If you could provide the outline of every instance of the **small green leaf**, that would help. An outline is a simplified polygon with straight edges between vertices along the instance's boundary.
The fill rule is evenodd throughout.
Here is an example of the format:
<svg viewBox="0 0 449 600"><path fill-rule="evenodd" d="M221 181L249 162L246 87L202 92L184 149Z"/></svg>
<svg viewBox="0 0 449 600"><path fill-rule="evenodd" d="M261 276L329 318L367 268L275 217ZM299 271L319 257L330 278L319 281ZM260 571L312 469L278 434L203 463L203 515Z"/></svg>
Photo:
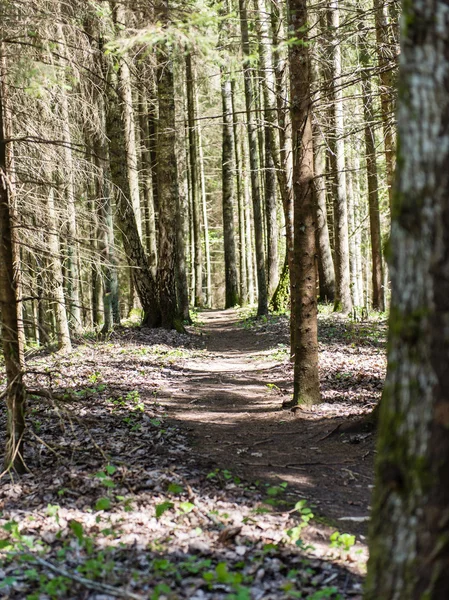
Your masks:
<svg viewBox="0 0 449 600"><path fill-rule="evenodd" d="M181 494L184 490L184 488L180 485L176 483L170 483L168 487L168 492L173 494L177 495Z"/></svg>
<svg viewBox="0 0 449 600"><path fill-rule="evenodd" d="M116 485L113 480L109 478L104 478L106 479L102 480L102 484L103 486L108 488L112 488L116 487Z"/></svg>
<svg viewBox="0 0 449 600"><path fill-rule="evenodd" d="M113 475L116 471L117 470L115 466L111 465L107 465L105 469L105 470L109 475Z"/></svg>
<svg viewBox="0 0 449 600"><path fill-rule="evenodd" d="M48 504L46 511L48 516L55 516L57 515L60 508L60 506L58 505L54 505Z"/></svg>
<svg viewBox="0 0 449 600"><path fill-rule="evenodd" d="M187 502L181 502L179 506L182 511L186 514L190 513L195 507L195 506L193 503L189 502L185 501Z"/></svg>
<svg viewBox="0 0 449 600"><path fill-rule="evenodd" d="M166 501L162 503L157 505L156 506L155 508L156 518L160 518L166 511L174 507L173 503L169 501Z"/></svg>
<svg viewBox="0 0 449 600"><path fill-rule="evenodd" d="M227 564L224 562L222 562L217 564L216 569L217 578L218 582L223 583L227 583L229 579L229 574Z"/></svg>
<svg viewBox="0 0 449 600"><path fill-rule="evenodd" d="M0 583L0 588L1 588L12 585L17 582L17 578L12 576L8 576L1 582Z"/></svg>
<svg viewBox="0 0 449 600"><path fill-rule="evenodd" d="M69 526L72 531L76 537L80 542L83 540L84 535L84 531L83 527L81 523L75 520L71 520L69 524Z"/></svg>
<svg viewBox="0 0 449 600"><path fill-rule="evenodd" d="M111 507L111 502L109 498L103 497L96 502L95 506L95 510L99 511L102 510L109 510Z"/></svg>
<svg viewBox="0 0 449 600"><path fill-rule="evenodd" d="M18 523L14 521L10 521L6 523L1 527L6 531L12 533L17 533L18 531Z"/></svg>

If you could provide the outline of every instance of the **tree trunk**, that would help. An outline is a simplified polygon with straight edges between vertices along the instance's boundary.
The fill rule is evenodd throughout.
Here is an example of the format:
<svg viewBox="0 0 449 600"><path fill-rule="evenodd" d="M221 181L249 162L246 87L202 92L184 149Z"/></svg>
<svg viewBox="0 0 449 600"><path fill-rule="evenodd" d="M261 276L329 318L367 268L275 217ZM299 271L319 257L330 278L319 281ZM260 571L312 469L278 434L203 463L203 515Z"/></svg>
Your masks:
<svg viewBox="0 0 449 600"><path fill-rule="evenodd" d="M330 49L332 61L332 67L330 75L330 89L333 106L333 121L335 140L334 147L335 151L333 164L334 188L334 200L335 272L336 288L335 311L349 312L352 307L350 288L350 275L349 246L346 185L345 158L344 125L341 52L340 43L338 38L339 22L339 11L338 0L330 0L328 16L332 38L330 44Z"/></svg>
<svg viewBox="0 0 449 600"><path fill-rule="evenodd" d="M360 59L362 67L362 98L364 114L364 129L367 177L368 187L368 197L372 262L372 309L383 312L385 308L383 281L382 248L382 242L379 205L377 167L375 142L373 102L372 97L369 64L369 52L363 37L365 32L361 31L360 40Z"/></svg>
<svg viewBox="0 0 449 600"><path fill-rule="evenodd" d="M70 325L74 333L80 334L82 329L80 291L80 276L78 266L79 259L78 257L79 251L77 233L76 202L74 177L75 167L73 162L69 112L69 101L64 81L59 91L59 97L61 116L64 161L63 168L62 181L65 185L67 206L67 257L68 269L67 288L69 301ZM67 66L63 59L66 55L65 41L62 26L58 23L57 34L62 67Z"/></svg>
<svg viewBox="0 0 449 600"><path fill-rule="evenodd" d="M23 293L22 270L22 264L20 250L19 217L18 213L16 192L17 188L17 180L14 151L14 146L12 142L6 145L6 173L7 177L10 212L12 223L12 230L11 228L14 271L14 276L16 283L16 304L18 324L19 356L22 367L25 367L24 351L26 343L23 316L23 304L22 299ZM3 117L3 133L6 139L11 139L14 137L12 108L10 104L9 88L7 78L8 72L5 53L3 44L1 44L1 74Z"/></svg>
<svg viewBox="0 0 449 600"><path fill-rule="evenodd" d="M59 227L57 214L55 209L54 194L54 188L52 187L48 190L47 203L48 221L51 225L48 231L48 240L49 252L51 263L49 267L52 274L53 282L53 288L54 308L59 350L64 353L71 351L71 344L64 291L63 282L63 271L61 261L59 237L58 233Z"/></svg>
<svg viewBox="0 0 449 600"><path fill-rule="evenodd" d="M249 183L247 175L248 173L248 162L246 148L244 139L242 138L241 142L242 156L242 177L244 188L243 193L245 220L246 263L248 298L250 305L254 304L255 298L255 287L253 261L252 230L252 226Z"/></svg>
<svg viewBox="0 0 449 600"><path fill-rule="evenodd" d="M157 279L161 314L162 318L161 323L164 328L182 330L183 328L178 309L176 290L176 279L175 275L176 253L177 208L179 204L178 176L177 171L175 141L176 124L175 118L173 60L164 53L159 52L158 57L157 88L159 107L159 114L157 144L157 175L159 203L159 243L158 274ZM156 18L166 25L170 22L169 7L167 2L158 0L156 8Z"/></svg>
<svg viewBox="0 0 449 600"><path fill-rule="evenodd" d="M102 259L102 272L104 319L102 334L108 333L114 323L120 325L117 266L116 261L115 238L113 223L113 201L110 183L111 177L109 151L106 139L97 140L96 146L97 186L97 192L99 200L97 204L98 220L98 242L100 255ZM104 102L100 96L99 112L104 131L106 131L106 119Z"/></svg>
<svg viewBox="0 0 449 600"><path fill-rule="evenodd" d="M357 283L358 272L357 261L357 248L356 227L355 210L354 179L354 173L349 169L350 161L348 156L347 164L348 170L346 178L347 188L348 223L349 240L350 260L351 292L353 306L359 307L363 305L362 304Z"/></svg>
<svg viewBox="0 0 449 600"><path fill-rule="evenodd" d="M122 120L122 116L117 110L118 105L117 96L119 97L120 91L114 83L112 69L107 70L103 64L105 72L107 105L106 116L106 131L110 144L109 151L111 174L111 180L115 187L117 196L116 205L116 220L117 226L121 232L124 249L133 280L133 284L139 297L143 311L143 324L150 327L158 327L161 323L161 313L156 288L156 284L151 273L147 258L138 230L135 213L129 197L128 167L123 164L124 130L125 126ZM114 88L118 93L114 94Z"/></svg>
<svg viewBox="0 0 449 600"><path fill-rule="evenodd" d="M239 235L239 262L240 302L242 306L247 304L248 300L247 274L246 251L246 239L245 234L246 230L245 221L245 209L244 192L242 178L242 171L241 158L239 150L239 142L238 121L235 106L235 80L231 81L232 93L233 129L234 156L236 175L236 191L238 207Z"/></svg>
<svg viewBox="0 0 449 600"><path fill-rule="evenodd" d="M148 105L145 88L140 90L139 111L139 116L141 136L141 159L142 169L144 210L145 218L145 227L146 247L149 265L154 278L156 276L157 264L157 240L154 203L153 200L152 171L150 155L149 140L150 136L149 131Z"/></svg>
<svg viewBox="0 0 449 600"><path fill-rule="evenodd" d="M315 246L315 215L313 195L313 149L311 113L309 51L307 36L307 13L306 0L290 0L289 4L290 30L301 42L290 47L290 69L292 136L294 141L293 150L294 214L294 243L295 269L290 275L295 296L294 369L294 404L312 404L320 401L318 363L317 318Z"/></svg>
<svg viewBox="0 0 449 600"><path fill-rule="evenodd" d="M354 154L349 156L352 175L352 182L354 197L354 229L356 264L356 284L360 302L360 306L368 307L367 297L365 297L365 289L363 277L363 264L364 264L362 243L363 239L363 222L362 220L364 216L361 211L360 167L360 160L361 148L356 147Z"/></svg>
<svg viewBox="0 0 449 600"><path fill-rule="evenodd" d="M211 308L212 305L212 279L211 256L209 234L209 226L206 185L204 157L201 122L198 122L197 127L198 142L199 162L199 171L202 211L205 255L206 269L206 305ZM198 106L198 102L196 99L196 106ZM196 110L196 114L198 114L198 110Z"/></svg>
<svg viewBox="0 0 449 600"><path fill-rule="evenodd" d="M197 140L195 120L195 98L192 62L191 54L187 53L185 58L186 64L186 84L188 127L188 142L190 174L191 196L193 223L194 253L194 263L195 283L194 306L198 307L202 307L204 303L203 299L202 254L201 213L199 196L198 173L198 157Z"/></svg>
<svg viewBox="0 0 449 600"><path fill-rule="evenodd" d="M239 304L238 282L237 273L235 244L234 221L234 171L233 148L234 144L233 135L232 108L232 95L231 82L222 71L221 78L221 84L223 115L222 140L222 193L223 227L225 269L225 308L230 308Z"/></svg>
<svg viewBox="0 0 449 600"><path fill-rule="evenodd" d="M136 224L139 236L142 241L142 222L140 196L137 153L136 134L136 129L134 113L131 75L126 54L119 58L119 68L118 73L120 93L119 98L121 102L122 117L124 129L124 140L125 144L124 148L127 168L127 173L129 192L129 196L135 216ZM115 6L114 17L115 25L121 27L126 26L126 10L123 4L117 3Z"/></svg>
<svg viewBox="0 0 449 600"><path fill-rule="evenodd" d="M91 185L89 185L89 192L90 200L88 204L89 208L90 232L90 251L91 255L90 274L91 319L92 329L96 329L100 321L100 308L101 284L100 269L97 260L99 253L99 247L98 238L99 226L95 195Z"/></svg>
<svg viewBox="0 0 449 600"><path fill-rule="evenodd" d="M287 311L290 307L291 302L290 285L290 281L289 264L288 260L286 255L286 257L277 288L272 298L271 303L271 309L275 312L283 312Z"/></svg>
<svg viewBox="0 0 449 600"><path fill-rule="evenodd" d="M273 65L273 59L271 21L271 16L264 0L254 0L256 14L258 35L260 69L263 98L264 144L265 204L267 235L267 261L268 283L268 297L271 298L276 289L279 279L279 258L278 254L279 238L277 215L277 197L276 190L277 172L279 173L280 183L284 183L281 172L277 115L276 88L275 72Z"/></svg>
<svg viewBox="0 0 449 600"><path fill-rule="evenodd" d="M282 287L282 283L288 276L290 287L290 332L292 336L295 330L294 322L295 314L295 297L290 276L294 269L293 226L293 159L291 121L289 110L288 61L287 53L281 42L285 40L284 15L284 3L280 0L271 0L271 8L276 86L276 94L280 147L280 168L277 167L277 172L283 177L279 184L283 206L286 232L286 251L288 263L288 269L284 266L280 281L279 292ZM292 337L290 341L291 355L294 351L294 342Z"/></svg>
<svg viewBox="0 0 449 600"><path fill-rule="evenodd" d="M7 436L4 465L6 469L13 468L17 473L22 473L26 470L23 457L23 437L25 429L25 409L26 391L23 381L19 335L19 326L16 302L16 283L13 252L12 225L8 193L8 185L6 177L6 148L3 117L3 84L0 88L0 304L2 341L6 375Z"/></svg>
<svg viewBox="0 0 449 600"><path fill-rule="evenodd" d="M436 600L449 598L449 554L448 531L449 483L449 378L448 373L449 339L449 280L448 276L449 236L449 80L449 29L447 17L447 3L441 0L414 0L404 5L399 87L398 128L400 147L397 163L397 186L394 194L390 270L392 285L387 379L381 403L376 478L370 536L370 554L365 600Z"/></svg>
<svg viewBox="0 0 449 600"><path fill-rule="evenodd" d="M395 142L394 119L395 108L394 104L395 88L393 77L392 65L397 59L394 50L395 46L391 37L386 14L387 8L385 0L374 0L374 9L376 36L376 47L379 69L381 110L383 127L386 169L389 200L391 209L393 189L395 163Z"/></svg>
<svg viewBox="0 0 449 600"><path fill-rule="evenodd" d="M268 314L268 302L266 277L265 268L265 261L262 212L259 177L257 131L254 122L254 117L253 113L255 106L253 99L253 94L250 64L250 51L247 12L247 0L239 0L239 7L242 43L244 57L244 73L245 99L247 119L247 126L251 183L251 193L253 205L255 242L257 269L258 297L258 307L257 314L260 316Z"/></svg>
<svg viewBox="0 0 449 600"><path fill-rule="evenodd" d="M314 154L314 167L315 171L314 190L314 203L316 215L316 235L318 255L319 283L319 297L321 302L333 302L335 299L335 277L334 264L331 250L327 217L326 187L325 180L325 160L324 149L322 145L324 141L321 133L315 127Z"/></svg>
<svg viewBox="0 0 449 600"><path fill-rule="evenodd" d="M189 297L189 289L187 263L188 256L189 234L189 216L188 197L189 191L187 178L188 168L186 139L185 135L175 135L177 168L179 184L178 189L177 224L177 250L176 273L176 285L179 309L179 313L183 323L191 324ZM183 122L185 114L184 105L184 95L181 91L181 94L175 96L175 118L177 122ZM180 82L180 85L174 87L183 90L183 86Z"/></svg>
<svg viewBox="0 0 449 600"><path fill-rule="evenodd" d="M317 227L316 232L316 238L318 254L319 288L319 297L321 302L335 302L335 275L333 259L331 251L327 214L326 183L326 141L322 129L322 125L319 120L319 116L315 109L313 117L314 155L314 170L315 174L314 187L314 195ZM314 103L317 108L321 107L323 103L322 93L323 79L320 72L318 60L314 59L311 63L311 75L314 86ZM316 26L310 34L314 37L322 33Z"/></svg>

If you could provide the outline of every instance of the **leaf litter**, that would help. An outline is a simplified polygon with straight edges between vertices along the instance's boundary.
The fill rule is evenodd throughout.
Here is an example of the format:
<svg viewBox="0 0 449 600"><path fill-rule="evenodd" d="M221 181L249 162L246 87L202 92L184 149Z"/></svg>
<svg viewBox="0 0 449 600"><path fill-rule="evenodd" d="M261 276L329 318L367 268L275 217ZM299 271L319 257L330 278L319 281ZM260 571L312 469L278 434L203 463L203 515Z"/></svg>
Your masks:
<svg viewBox="0 0 449 600"><path fill-rule="evenodd" d="M221 444L234 458L221 464L221 452L208 452L217 442L213 425L204 422L199 445L197 427L192 434L191 421L180 420L183 394L191 395L192 367L207 363L218 349L209 343L214 332L185 334L134 328L116 330L107 341L83 340L69 356L37 352L27 360L27 386L36 393L29 398L26 463L31 472L19 478L10 473L2 476L0 492L0 598L42 600L57 598L104 600L111 598L273 599L282 598L359 598L367 554L362 533L353 538L337 529L336 522L326 521L322 506L284 473L285 478L259 477L258 466L245 470L241 457L258 463L266 459L265 445L275 443L262 426L257 437L249 430L245 446L237 439L222 436ZM376 336L367 334L354 345L345 322L331 316L321 321L320 365L324 404L310 411L305 420L312 424L324 418L362 415L379 397L385 364L381 325L376 325ZM279 318L247 328L237 321L241 339L250 338L251 351L267 347L267 356L245 357L262 384L267 377L273 386L266 393L280 405L280 399L289 393L290 363L279 352L279 345L288 341L286 319ZM352 495L351 482L360 478L350 466L337 474L346 478L348 502ZM344 513L339 506L339 528L343 530L362 517ZM298 422L297 417L279 409L274 418L282 416L288 426ZM1 432L5 432L5 407L1 407ZM275 363L267 371L264 367L266 359Z"/></svg>

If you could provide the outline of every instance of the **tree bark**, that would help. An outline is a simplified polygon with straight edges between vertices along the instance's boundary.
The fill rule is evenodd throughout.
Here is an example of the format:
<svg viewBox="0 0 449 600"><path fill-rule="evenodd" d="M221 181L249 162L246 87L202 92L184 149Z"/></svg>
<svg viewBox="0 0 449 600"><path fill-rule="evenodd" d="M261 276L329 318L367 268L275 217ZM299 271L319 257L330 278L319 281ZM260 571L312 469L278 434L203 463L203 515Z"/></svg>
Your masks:
<svg viewBox="0 0 449 600"><path fill-rule="evenodd" d="M254 228L257 272L258 294L258 309L256 313L260 316L268 314L268 295L265 268L265 260L261 198L259 178L257 132L254 121L254 113L255 105L253 99L252 79L250 65L250 50L247 11L247 0L239 0L239 8L242 43L244 58L244 79L248 142L251 183L251 192L254 216Z"/></svg>
<svg viewBox="0 0 449 600"><path fill-rule="evenodd" d="M207 200L207 196L205 170L205 164L201 122L200 120L197 125L197 129L199 161L199 175L203 223L204 242L206 274L206 306L211 307L213 299L212 296L212 276L211 255L209 233L209 222ZM198 100L196 96L196 113L198 116Z"/></svg>
<svg viewBox="0 0 449 600"><path fill-rule="evenodd" d="M280 159L277 113L276 88L275 73L273 63L273 58L271 22L271 16L264 0L254 0L256 14L259 49L259 59L263 98L264 146L265 198L265 204L267 239L267 249L268 297L271 298L275 291L279 280L279 258L278 254L279 238L277 215L277 172L282 186L283 182Z"/></svg>
<svg viewBox="0 0 449 600"><path fill-rule="evenodd" d="M357 252L361 250L357 248L356 226L355 211L354 176L354 174L350 169L350 161L348 156L347 161L348 172L346 177L347 189L348 223L350 261L351 293L353 306L360 307L362 304L357 283L358 272L357 259Z"/></svg>
<svg viewBox="0 0 449 600"><path fill-rule="evenodd" d="M313 195L313 147L311 113L309 53L307 35L307 11L306 0L289 0L290 29L300 42L290 47L290 61L291 109L293 148L294 223L294 243L295 269L290 275L295 296L295 331L293 336L294 344L294 404L312 404L320 401L320 394L318 370L316 277L315 213Z"/></svg>
<svg viewBox="0 0 449 600"><path fill-rule="evenodd" d="M124 130L123 115L117 110L118 104L117 99L120 95L120 90L114 80L111 65L103 64L104 74L106 82L106 131L109 142L109 151L111 174L111 179L116 191L116 222L121 234L126 257L131 271L132 279L143 309L143 317L142 324L151 327L158 327L161 323L161 313L155 282L150 269L145 251L139 233L133 206L129 198L128 167L123 164Z"/></svg>
<svg viewBox="0 0 449 600"><path fill-rule="evenodd" d="M352 303L350 291L350 277L349 244L346 187L345 157L344 124L341 52L340 43L338 39L339 21L339 11L338 0L330 0L328 14L329 27L331 32L331 38L329 46L332 62L329 85L333 107L333 122L335 139L334 146L335 151L333 156L334 198L335 271L336 289L334 310L348 313L352 307Z"/></svg>
<svg viewBox="0 0 449 600"><path fill-rule="evenodd" d="M326 174L326 142L319 118L318 110L315 108L313 116L314 171L315 175L314 186L314 195L317 227L316 232L316 238L318 254L319 288L319 297L321 302L335 302L335 275L334 264L331 249L327 213ZM325 80L320 71L318 59L314 56L311 62L311 75L314 86L314 106L319 108L323 105L322 88ZM325 34L316 27L311 32L312 37Z"/></svg>
<svg viewBox="0 0 449 600"><path fill-rule="evenodd" d="M19 323L16 302L16 282L13 251L12 224L8 193L8 184L6 178L6 147L4 131L3 112L3 92L4 86L0 84L0 294L1 332L6 375L7 436L4 466L8 469L12 468L19 473L25 472L23 438L25 430L25 410L26 390L23 381L19 335Z"/></svg>
<svg viewBox="0 0 449 600"><path fill-rule="evenodd" d="M15 161L14 145L11 141L6 147L5 151L6 155L6 171L12 227L11 231L14 269L14 275L16 283L16 304L18 324L18 331L20 363L24 369L25 364L24 353L26 342L23 315L23 305L22 298L23 294L22 265L19 240L19 216L17 208L17 179ZM10 99L9 88L7 79L8 73L4 44L0 44L1 62L1 74L3 117L3 133L6 139L11 139L14 137L12 108L10 104Z"/></svg>
<svg viewBox="0 0 449 600"><path fill-rule="evenodd" d="M225 308L230 308L239 304L239 300L234 227L234 170L233 149L234 145L233 134L232 109L232 95L231 82L222 71L221 78L221 85L223 116L222 139L222 200L223 222L224 253L225 263Z"/></svg>
<svg viewBox="0 0 449 600"><path fill-rule="evenodd" d="M246 262L248 300L250 305L254 304L255 298L255 285L253 261L252 228L250 191L248 177L248 158L244 139L242 137L241 144L242 165L243 195L245 219Z"/></svg>
<svg viewBox="0 0 449 600"><path fill-rule="evenodd" d="M51 225L48 231L48 239L49 253L51 262L49 267L53 280L53 292L56 329L59 350L63 353L71 352L71 343L64 291L63 282L63 272L61 260L59 237L58 233L59 229L58 217L55 210L54 191L54 187L49 188L47 198L47 205L48 221Z"/></svg>
<svg viewBox="0 0 449 600"><path fill-rule="evenodd" d="M97 188L98 199L97 203L98 221L98 242L100 255L102 259L102 272L104 319L102 334L108 333L112 328L113 324L120 325L120 319L118 289L118 280L114 230L113 223L113 200L110 182L111 176L109 151L106 139L99 139L96 144ZM106 119L104 101L100 96L100 104L99 108L100 118L103 125L103 131L106 131Z"/></svg>
<svg viewBox="0 0 449 600"><path fill-rule="evenodd" d="M367 178L368 186L368 196L372 265L372 309L383 312L385 308L385 298L383 284L382 242L379 205L377 168L374 124L374 116L369 64L369 53L364 40L364 34L361 30L360 41L360 59L362 67L362 98L364 114L364 130Z"/></svg>
<svg viewBox="0 0 449 600"><path fill-rule="evenodd" d="M127 55L119 57L119 67L118 74L120 91L119 98L121 102L122 117L124 129L125 154L127 169L127 173L129 192L129 196L134 213L139 236L142 241L142 222L139 181L135 122L131 75ZM124 4L116 3L115 6L114 17L115 25L123 27L126 25L126 10Z"/></svg>
<svg viewBox="0 0 449 600"><path fill-rule="evenodd" d="M283 207L286 233L286 256L288 263L288 268L284 266L277 292L281 292L283 285L288 277L290 296L290 331L292 336L295 330L294 322L295 314L295 296L292 286L290 274L294 270L293 225L293 158L291 121L289 111L289 87L288 82L289 76L288 72L289 68L287 52L282 46L282 42L286 37L284 25L284 3L280 0L271 0L271 8L275 72L276 86L276 96L280 146L280 167L276 169L283 179L279 183ZM291 355L294 351L294 342L292 337L290 343ZM278 299L273 298L273 304L278 303Z"/></svg>
<svg viewBox="0 0 449 600"><path fill-rule="evenodd" d="M164 53L158 52L157 90L159 109L159 116L157 138L157 182L159 201L159 249L157 281L161 314L161 323L164 328L182 330L183 328L178 309L175 272L176 266L176 246L177 208L179 204L178 175L177 171L175 141L176 124L175 119L173 60ZM155 16L165 25L170 22L169 3L165 0L157 0Z"/></svg>
<svg viewBox="0 0 449 600"><path fill-rule="evenodd" d="M204 303L203 297L202 254L201 213L199 194L199 184L198 177L199 173L198 164L198 154L196 129L195 120L195 101L194 80L191 53L187 53L185 58L186 66L186 86L187 106L188 128L188 142L191 192L191 198L193 222L194 254L194 271L195 283L194 306L198 307L202 307Z"/></svg>
<svg viewBox="0 0 449 600"><path fill-rule="evenodd" d="M365 600L405 600L442 599L449 597L449 540L448 533L449 511L449 376L448 372L449 340L449 169L449 33L446 2L441 0L413 0L404 5L399 87L398 128L400 143L397 162L397 181L393 202L390 273L392 285L387 378L380 407L380 424L370 539L370 554Z"/></svg>
<svg viewBox="0 0 449 600"><path fill-rule="evenodd" d="M188 196L189 192L187 179L188 169L186 135L175 135L178 182L177 235L176 287L178 299L179 313L183 323L192 324L190 314L188 272L187 267L189 236L189 217ZM181 84L174 89L180 89L181 93L175 96L175 118L177 122L183 122L185 115L185 106L183 90L183 85Z"/></svg>
<svg viewBox="0 0 449 600"><path fill-rule="evenodd" d="M235 105L235 80L231 81L232 92L231 101L232 99L233 123L234 159L236 174L236 191L238 207L239 235L239 288L240 302L242 306L247 304L248 300L247 273L246 250L246 239L245 234L246 230L245 221L245 207L244 188L242 180L242 171L241 156L239 150L239 141L238 120Z"/></svg>
<svg viewBox="0 0 449 600"><path fill-rule="evenodd" d="M149 143L150 136L149 131L148 103L145 88L141 88L139 100L139 116L141 136L141 156L143 187L143 194L145 221L145 227L146 247L149 265L154 278L156 276L157 266L157 237L156 230L155 211L153 199L152 172Z"/></svg>
<svg viewBox="0 0 449 600"><path fill-rule="evenodd" d="M395 45L391 37L387 19L387 8L385 0L374 0L374 11L376 35L376 47L379 69L381 110L383 126L385 157L387 180L390 208L392 203L395 162L395 140L394 119L395 107L394 103L395 89L393 76L392 62L394 66L397 59L395 51Z"/></svg>
<svg viewBox="0 0 449 600"><path fill-rule="evenodd" d="M314 139L314 168L315 172L314 189L314 203L316 214L316 235L318 255L319 283L319 297L321 302L333 302L335 299L335 277L334 264L331 250L327 217L326 185L325 182L325 159L322 134L314 127L315 132Z"/></svg>
<svg viewBox="0 0 449 600"><path fill-rule="evenodd" d="M62 180L65 184L67 207L67 258L68 266L67 289L69 301L69 324L74 333L80 335L82 328L80 290L80 276L78 267L79 259L79 252L77 232L76 200L74 175L75 169L72 152L72 139L70 127L69 102L64 80L59 92L59 98L61 115L62 137L64 144L63 149L64 159ZM67 53L65 46L65 39L61 23L57 27L57 35L62 67L66 67L64 59Z"/></svg>

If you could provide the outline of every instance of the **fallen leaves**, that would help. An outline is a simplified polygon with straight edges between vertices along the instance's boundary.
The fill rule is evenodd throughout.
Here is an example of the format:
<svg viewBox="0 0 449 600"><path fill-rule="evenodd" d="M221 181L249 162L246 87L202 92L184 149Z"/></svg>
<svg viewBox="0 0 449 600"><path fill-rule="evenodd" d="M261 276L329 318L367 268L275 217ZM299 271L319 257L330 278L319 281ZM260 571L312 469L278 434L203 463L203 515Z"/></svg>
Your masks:
<svg viewBox="0 0 449 600"><path fill-rule="evenodd" d="M99 600L113 597L134 598L186 598L205 600L232 598L262 600L303 596L307 599L320 590L332 597L355 598L361 594L360 567L329 553L329 542L326 535L310 528L314 538L303 541L301 519L291 508L299 498L282 506L286 485L251 486L225 468L208 471L198 465L185 434L174 425L167 407L160 404L160 387L170 387L191 357L202 360L205 345L198 337L157 330L132 329L116 331L107 342L91 342L77 346L73 354L66 356L36 355L28 364L27 383L35 390L46 390L30 399L29 425L36 437L28 436L26 461L32 471L18 481L8 475L0 483L0 554L2 561L0 598L61 598ZM311 420L343 410L352 415L367 409L369 393L377 394L384 364L379 347L370 343L351 353L329 338L322 347L323 393L327 402L308 413ZM234 453L259 458L268 455L269 447L263 453L253 449L259 445L277 443L274 437L264 437L253 442L246 440ZM361 562L366 550L358 543L359 555L351 554L351 561ZM299 463L287 463L284 467L302 469ZM24 562L21 546L31 558ZM359 475L351 469L350 481ZM282 378L291 365L284 364ZM334 392L345 399L337 403ZM4 408L0 415L4 427ZM264 503L267 496L274 504ZM341 325L341 336L347 330Z"/></svg>

